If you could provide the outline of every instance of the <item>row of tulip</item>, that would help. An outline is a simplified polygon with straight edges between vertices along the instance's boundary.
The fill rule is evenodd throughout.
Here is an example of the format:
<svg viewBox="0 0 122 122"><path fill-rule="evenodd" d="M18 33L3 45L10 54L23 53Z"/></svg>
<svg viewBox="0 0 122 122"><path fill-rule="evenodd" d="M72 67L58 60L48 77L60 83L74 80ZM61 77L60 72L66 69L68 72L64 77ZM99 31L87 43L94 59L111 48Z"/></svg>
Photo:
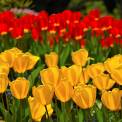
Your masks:
<svg viewBox="0 0 122 122"><path fill-rule="evenodd" d="M122 93L121 87L122 83L122 75L121 77L122 69L121 67L122 63L122 55L119 54L107 59L103 62L96 63L91 65L89 61L93 60L89 55L87 49L80 49L76 51L71 53L72 62L69 67L64 66L58 67L59 60L59 56L56 52L52 52L44 55L45 65L43 61L43 56L39 61L40 57L35 56L28 52L24 53L18 48L13 48L0 53L0 106L0 110L2 114L4 120L8 122L13 121L25 122L29 121L66 122L85 122L83 121L92 122L92 121L105 122L103 121L110 122L121 121L122 109L121 103Z"/></svg>
<svg viewBox="0 0 122 122"><path fill-rule="evenodd" d="M52 46L56 43L57 43L61 40L63 40L63 42L72 42L79 43L83 48L90 40L90 44L92 43L90 38L96 38L92 40L94 40L97 38L98 43L104 47L108 48L109 47L115 45L113 44L117 44L121 45L122 41L121 37L122 35L122 29L121 25L122 21L121 19L115 19L114 17L110 16L105 16L101 17L100 15L100 11L96 9L97 10L92 10L87 14L89 15L84 15L79 12L75 12L68 10L66 10L60 13L56 14L48 15L45 11L41 11L38 15L33 15L29 14L20 16L21 17L16 17L16 15L9 11L1 12L0 15L0 40L4 41L9 40L10 44L12 40L16 41L13 39L20 40L25 40L29 37L28 42L24 41L26 46L30 40L38 41L42 43L45 39L48 40L49 45ZM17 42L12 42L12 46L13 44L15 46ZM7 45L7 44L8 43L4 44Z"/></svg>

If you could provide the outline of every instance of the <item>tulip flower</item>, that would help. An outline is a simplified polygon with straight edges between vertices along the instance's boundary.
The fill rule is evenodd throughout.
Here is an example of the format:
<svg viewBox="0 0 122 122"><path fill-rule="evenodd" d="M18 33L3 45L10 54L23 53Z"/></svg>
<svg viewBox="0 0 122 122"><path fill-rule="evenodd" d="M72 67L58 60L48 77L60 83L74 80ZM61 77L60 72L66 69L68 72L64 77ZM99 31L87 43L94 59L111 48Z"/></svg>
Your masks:
<svg viewBox="0 0 122 122"><path fill-rule="evenodd" d="M110 73L113 71L111 70L117 69L122 67L122 55L119 54L112 57L113 58L108 58L104 63L105 69Z"/></svg>
<svg viewBox="0 0 122 122"><path fill-rule="evenodd" d="M110 78L108 74L101 74L97 76L93 79L93 84L100 90L109 90L111 87L112 89L112 87L115 83L115 81Z"/></svg>
<svg viewBox="0 0 122 122"><path fill-rule="evenodd" d="M60 81L60 82L55 89L55 94L58 99L62 102L66 102L70 100L73 90L73 88L69 82L65 81Z"/></svg>
<svg viewBox="0 0 122 122"><path fill-rule="evenodd" d="M58 67L48 67L50 68L44 69L41 71L40 72L41 80L43 84L49 84L55 87L57 85L59 81L59 71Z"/></svg>
<svg viewBox="0 0 122 122"><path fill-rule="evenodd" d="M80 49L80 50L73 52L72 52L71 56L72 54L72 60L74 64L84 66L86 63L88 59L88 51L85 49Z"/></svg>
<svg viewBox="0 0 122 122"><path fill-rule="evenodd" d="M48 67L54 67L58 65L58 57L57 53L53 52L49 53L51 54L45 54L45 62Z"/></svg>
<svg viewBox="0 0 122 122"><path fill-rule="evenodd" d="M42 118L45 113L45 107L41 104L37 101L39 100L37 100L33 97L29 97L28 100L30 108L32 119L35 121L41 121Z"/></svg>
<svg viewBox="0 0 122 122"><path fill-rule="evenodd" d="M79 65L73 65L69 67L67 73L66 77L67 77L68 82L70 82L72 86L74 86L78 84L79 83L85 84L86 82L84 78L84 74L81 66Z"/></svg>
<svg viewBox="0 0 122 122"><path fill-rule="evenodd" d="M13 96L17 99L22 99L26 98L29 90L29 86L30 84L28 80L27 80L23 77L18 77L17 79L11 82L10 83L10 89Z"/></svg>
<svg viewBox="0 0 122 122"><path fill-rule="evenodd" d="M24 53L26 54L21 54L15 58L13 65L13 69L18 73L23 73L27 70L31 70L35 65L39 59L39 57L35 56L33 56L33 55L29 53Z"/></svg>
<svg viewBox="0 0 122 122"><path fill-rule="evenodd" d="M86 71L88 75L90 78L94 78L99 75L103 73L105 70L104 65L101 63L95 63L97 64L88 65L90 66L86 67Z"/></svg>
<svg viewBox="0 0 122 122"><path fill-rule="evenodd" d="M122 85L122 68L120 69L116 69L111 71L111 75L112 79L114 79L115 80L117 84Z"/></svg>
<svg viewBox="0 0 122 122"><path fill-rule="evenodd" d="M75 105L78 105L80 108L85 109L91 108L94 104L96 99L96 88L94 86L90 85L80 85L82 86L77 86L74 88L74 92L72 96L73 101L77 104Z"/></svg>
<svg viewBox="0 0 122 122"><path fill-rule="evenodd" d="M38 100L33 97L30 96L28 99L29 104L30 108L31 115L33 120L36 121L41 121L42 118L46 112L45 106L43 105L39 102L38 101ZM47 104L49 105L46 105L48 114L50 117L52 115L53 111L51 104ZM47 113L46 116L47 118Z"/></svg>
<svg viewBox="0 0 122 122"><path fill-rule="evenodd" d="M60 81L65 80L67 80L67 76L68 68L64 66L62 66L59 70L60 74L60 78L59 76L60 80Z"/></svg>
<svg viewBox="0 0 122 122"><path fill-rule="evenodd" d="M102 94L101 98L102 102L105 106L107 108L112 111L117 111L121 109L121 94L119 93L121 93L119 89L115 88L111 91L104 91Z"/></svg>
<svg viewBox="0 0 122 122"><path fill-rule="evenodd" d="M7 76L9 73L9 67L8 63L4 62L5 61L0 61L0 73L5 73Z"/></svg>
<svg viewBox="0 0 122 122"><path fill-rule="evenodd" d="M0 73L0 94L5 92L7 88L9 81L9 80L6 74L2 73Z"/></svg>
<svg viewBox="0 0 122 122"><path fill-rule="evenodd" d="M22 51L17 48L13 48L8 50L7 50L1 53L0 55L0 59L7 63L8 63L9 67L11 68L13 65L15 58L20 54L22 54Z"/></svg>
<svg viewBox="0 0 122 122"><path fill-rule="evenodd" d="M39 102L43 105L47 105L50 104L53 97L54 93L53 87L50 85L41 85L37 87L34 86L32 90L33 94L34 98L35 96L35 99L39 100L37 101Z"/></svg>

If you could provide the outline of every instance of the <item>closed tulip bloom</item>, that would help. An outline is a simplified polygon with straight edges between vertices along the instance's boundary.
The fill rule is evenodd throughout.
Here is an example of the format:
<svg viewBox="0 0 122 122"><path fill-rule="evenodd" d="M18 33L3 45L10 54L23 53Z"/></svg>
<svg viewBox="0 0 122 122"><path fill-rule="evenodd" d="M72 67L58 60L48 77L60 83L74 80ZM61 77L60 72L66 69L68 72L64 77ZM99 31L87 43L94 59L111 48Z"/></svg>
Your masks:
<svg viewBox="0 0 122 122"><path fill-rule="evenodd" d="M9 81L9 80L6 74L2 73L0 73L0 94L5 92L7 88Z"/></svg>
<svg viewBox="0 0 122 122"><path fill-rule="evenodd" d="M58 65L58 56L56 52L51 52L50 54L46 54L45 57L45 62L48 67L54 67Z"/></svg>
<svg viewBox="0 0 122 122"><path fill-rule="evenodd" d="M96 88L94 86L90 85L80 85L82 86L78 86L74 88L74 92L72 96L73 101L77 104L75 105L78 105L80 108L85 109L91 108L94 104L96 99Z"/></svg>
<svg viewBox="0 0 122 122"><path fill-rule="evenodd" d="M97 63L95 64L89 65L86 69L88 74L90 78L94 78L99 75L100 75L101 73L102 75L105 70L104 65L101 63Z"/></svg>
<svg viewBox="0 0 122 122"><path fill-rule="evenodd" d="M53 86L54 87L58 84L59 80L59 71L58 67L50 67L46 69L44 69L41 71L40 72L41 80L43 84L49 84Z"/></svg>
<svg viewBox="0 0 122 122"><path fill-rule="evenodd" d="M35 98L36 99L43 105L47 105L51 103L54 93L54 91L51 85L41 85L37 87L33 87L32 91L33 93L33 95Z"/></svg>
<svg viewBox="0 0 122 122"><path fill-rule="evenodd" d="M108 89L112 88L115 83L115 81L110 78L108 74L101 74L97 76L93 79L93 84L100 90L110 90Z"/></svg>
<svg viewBox="0 0 122 122"><path fill-rule="evenodd" d="M22 51L17 48L14 48L7 50L1 53L0 55L0 59L7 63L8 63L9 67L11 68L13 65L13 63L15 59L18 55L22 53Z"/></svg>
<svg viewBox="0 0 122 122"><path fill-rule="evenodd" d="M6 63L2 61L0 61L0 73L4 73L3 74L5 73L7 76L9 73L9 65Z"/></svg>
<svg viewBox="0 0 122 122"><path fill-rule="evenodd" d="M68 68L64 66L62 66L59 70L60 74L60 78L59 76L60 80L60 81L65 80L67 80L67 76Z"/></svg>
<svg viewBox="0 0 122 122"><path fill-rule="evenodd" d="M33 55L29 53L24 53L26 54L21 54L16 57L13 64L13 69L18 73L23 73L28 70L31 70L35 65L39 59L39 57L35 56L33 56Z"/></svg>
<svg viewBox="0 0 122 122"><path fill-rule="evenodd" d="M17 79L11 82L10 83L10 89L13 96L17 99L22 99L26 98L29 90L29 86L30 84L28 80L27 80L23 77L18 77Z"/></svg>
<svg viewBox="0 0 122 122"><path fill-rule="evenodd" d="M67 77L68 82L70 82L72 86L75 86L79 83L85 84L86 81L85 81L82 68L80 65L73 65L68 68Z"/></svg>
<svg viewBox="0 0 122 122"><path fill-rule="evenodd" d="M66 102L70 100L73 90L73 88L69 82L65 81L60 81L60 82L55 89L55 94L58 99L62 102Z"/></svg>
<svg viewBox="0 0 122 122"><path fill-rule="evenodd" d="M111 71L115 69L122 68L122 55L119 54L112 57L113 58L108 58L104 63L105 68L110 74L111 72Z"/></svg>
<svg viewBox="0 0 122 122"><path fill-rule="evenodd" d="M114 79L115 80L117 84L122 85L122 69L114 69L116 70L112 70L111 75L112 79Z"/></svg>
<svg viewBox="0 0 122 122"><path fill-rule="evenodd" d="M73 52L72 51L71 57L72 55L72 60L74 64L84 66L86 63L88 59L88 51L85 49L80 49L80 50Z"/></svg>
<svg viewBox="0 0 122 122"><path fill-rule="evenodd" d="M36 121L41 121L42 117L44 116L45 112L46 111L44 106L37 101L39 100L37 100L33 97L29 97L28 100L30 108L31 115L33 120Z"/></svg>
<svg viewBox="0 0 122 122"><path fill-rule="evenodd" d="M107 108L112 111L117 111L121 109L121 97L120 90L116 88L115 88L111 91L105 91L102 93L102 97L101 98L102 102L105 106Z"/></svg>

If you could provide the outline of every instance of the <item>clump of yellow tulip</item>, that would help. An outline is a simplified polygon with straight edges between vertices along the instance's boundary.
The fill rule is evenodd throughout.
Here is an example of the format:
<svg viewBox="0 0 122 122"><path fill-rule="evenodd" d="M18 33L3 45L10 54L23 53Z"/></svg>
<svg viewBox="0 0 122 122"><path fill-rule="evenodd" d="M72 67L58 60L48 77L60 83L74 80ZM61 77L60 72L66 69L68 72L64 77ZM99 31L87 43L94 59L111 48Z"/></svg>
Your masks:
<svg viewBox="0 0 122 122"><path fill-rule="evenodd" d="M43 116L44 116L50 120L50 117L53 113L53 111L56 112L55 107L54 107L57 100L61 103L65 104L71 101L75 103L75 105L84 110L87 109L87 110L91 108L96 104L96 100L101 97L101 101L103 105L108 109L112 111L120 111L122 107L121 106L121 102L122 94L121 90L119 86L122 85L122 75L121 77L122 69L122 55L117 55L111 58L109 58L104 62L100 62L95 64L87 65L87 61L89 60L88 53L87 49L81 49L77 51L71 53L72 65L68 67L64 66L60 67L58 65L59 55L53 51L49 54L45 54L45 62L48 67L40 71L40 83L36 84L32 88L32 95L30 86L31 82L29 81L28 77L22 77L21 74L23 74L27 71L33 69L40 57L35 56L28 52L24 53L20 50L16 48L13 48L0 53L0 94L3 94L9 88L13 97L20 101L28 97L28 101L32 119L35 121L41 121ZM9 76L10 69L13 69L14 73L18 74L16 78L12 80ZM118 88L114 88L115 83Z"/></svg>

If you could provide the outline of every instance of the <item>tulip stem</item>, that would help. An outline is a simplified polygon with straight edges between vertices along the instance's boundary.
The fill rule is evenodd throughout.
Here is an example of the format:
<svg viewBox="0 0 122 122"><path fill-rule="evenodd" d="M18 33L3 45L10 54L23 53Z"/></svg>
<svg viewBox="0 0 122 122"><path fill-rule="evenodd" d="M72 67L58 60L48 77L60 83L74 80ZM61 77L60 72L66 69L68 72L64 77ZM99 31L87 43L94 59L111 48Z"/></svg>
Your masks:
<svg viewBox="0 0 122 122"><path fill-rule="evenodd" d="M20 99L20 122L22 122L22 101Z"/></svg>
<svg viewBox="0 0 122 122"><path fill-rule="evenodd" d="M6 93L5 92L6 103L7 109L9 112L9 106L8 99Z"/></svg>

